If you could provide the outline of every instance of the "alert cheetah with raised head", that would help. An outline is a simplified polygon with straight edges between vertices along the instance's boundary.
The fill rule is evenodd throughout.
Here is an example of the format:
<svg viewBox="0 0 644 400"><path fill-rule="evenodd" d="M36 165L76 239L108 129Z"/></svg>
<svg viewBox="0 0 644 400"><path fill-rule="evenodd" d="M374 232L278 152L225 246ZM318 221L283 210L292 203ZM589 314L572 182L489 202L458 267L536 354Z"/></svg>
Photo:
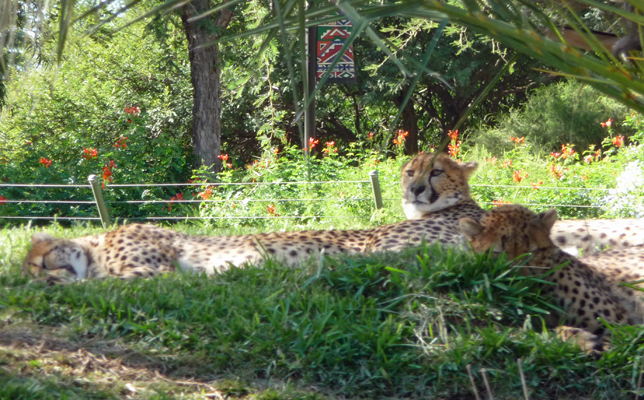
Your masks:
<svg viewBox="0 0 644 400"><path fill-rule="evenodd" d="M424 219L408 220L371 229L340 231L305 231L233 236L189 236L167 229L149 225L133 224L120 227L113 231L98 235L71 239L57 239L45 233L34 234L32 238L33 245L24 262L23 270L52 282L68 282L73 280L114 276L126 278L147 277L175 270L177 265L183 270L206 273L210 275L222 272L232 265L259 264L269 256L292 267L312 258L319 258L322 251L327 255L394 251L423 242L438 242L458 247L466 243L458 228L458 221L463 217L477 218L485 212L470 198L467 178L477 167L477 163L459 163L444 155L438 155L432 167L426 168L434 155L422 154L413 159L411 163L417 162L428 170L417 169L409 177L415 190L415 201L424 205L426 212Z"/></svg>
<svg viewBox="0 0 644 400"><path fill-rule="evenodd" d="M601 250L626 248L639 245L644 245L644 219L592 219L588 220L561 220L557 221L551 231L550 238L565 251L575 256L584 256L594 254ZM463 174L465 180L457 183L466 188L452 197L446 197L440 201L428 202L418 199L418 195L431 199L432 193L431 184L419 185L418 177L426 170L426 166L431 158L416 157L402 167L401 186L403 194L402 205L407 219L419 219L453 202L460 201L459 196L470 198L468 178L469 174Z"/></svg>
<svg viewBox="0 0 644 400"><path fill-rule="evenodd" d="M567 326L559 326L558 331L563 338L581 339L586 348L600 345L596 337L589 336L582 330L598 335L604 333L604 326L597 318L601 318L612 324L642 324L644 320L642 292L619 285L626 280L636 280L642 277L633 249L614 250L611 259L608 254L599 254L593 258L601 261L603 265L599 266L579 260L559 248L551 239L551 230L557 218L557 211L553 209L537 214L519 205L505 205L489 211L478 221L466 217L459 222L461 230L467 238L473 250L480 253L491 250L496 253L506 252L508 259L514 260L522 256L526 256L520 271L526 275L542 275L554 269L558 270L542 278L555 284L545 285L542 292L553 296L557 305L566 312L560 318Z"/></svg>

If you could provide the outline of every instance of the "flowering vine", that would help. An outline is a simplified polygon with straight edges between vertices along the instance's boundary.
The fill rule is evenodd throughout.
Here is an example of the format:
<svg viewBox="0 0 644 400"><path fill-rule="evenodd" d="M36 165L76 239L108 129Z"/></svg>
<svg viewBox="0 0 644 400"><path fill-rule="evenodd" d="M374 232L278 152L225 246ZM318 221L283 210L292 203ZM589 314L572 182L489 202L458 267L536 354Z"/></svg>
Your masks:
<svg viewBox="0 0 644 400"><path fill-rule="evenodd" d="M49 168L51 166L52 160L44 157L43 156L40 160L40 164L41 164L45 166L45 168Z"/></svg>
<svg viewBox="0 0 644 400"><path fill-rule="evenodd" d="M456 158L458 154L460 151L460 146L462 142L462 141L458 140L458 130L452 131L451 130L447 133L451 140L449 145L448 146L448 152L451 157Z"/></svg>
<svg viewBox="0 0 644 400"><path fill-rule="evenodd" d="M93 148L84 148L83 151L83 157L87 160L89 160L93 158L97 158L98 153L97 149Z"/></svg>

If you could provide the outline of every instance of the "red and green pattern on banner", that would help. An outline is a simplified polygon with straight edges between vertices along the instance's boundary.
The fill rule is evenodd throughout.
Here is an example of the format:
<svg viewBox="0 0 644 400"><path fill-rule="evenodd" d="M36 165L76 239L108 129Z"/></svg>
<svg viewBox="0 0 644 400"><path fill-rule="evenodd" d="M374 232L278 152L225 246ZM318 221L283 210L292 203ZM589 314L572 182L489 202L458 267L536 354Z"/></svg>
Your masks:
<svg viewBox="0 0 644 400"><path fill-rule="evenodd" d="M318 31L317 38L317 78L320 79L330 66L333 61L340 55L340 51L344 44L351 34L352 28L350 21L346 19L323 24L317 26ZM356 83L356 77L353 48L354 47L350 46L333 69L326 83Z"/></svg>

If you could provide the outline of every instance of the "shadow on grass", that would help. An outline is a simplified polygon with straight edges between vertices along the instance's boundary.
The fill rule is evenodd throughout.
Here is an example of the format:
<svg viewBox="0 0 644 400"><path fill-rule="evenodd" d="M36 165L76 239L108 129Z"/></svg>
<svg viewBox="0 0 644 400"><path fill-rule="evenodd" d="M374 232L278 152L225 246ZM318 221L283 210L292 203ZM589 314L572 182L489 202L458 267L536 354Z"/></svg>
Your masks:
<svg viewBox="0 0 644 400"><path fill-rule="evenodd" d="M9 325L0 330L0 399L40 399L63 398L102 399L141 398L154 399L189 398L245 398L250 396L254 399L320 399L329 398L310 389L296 388L294 384L274 379L266 380L240 381L238 377L224 372L218 375L203 372L207 359L194 358L189 355L174 356L166 354L161 356L146 354L136 350L120 339L108 340L95 339L74 341L59 337L55 330L41 327L28 328L24 327L13 328Z"/></svg>

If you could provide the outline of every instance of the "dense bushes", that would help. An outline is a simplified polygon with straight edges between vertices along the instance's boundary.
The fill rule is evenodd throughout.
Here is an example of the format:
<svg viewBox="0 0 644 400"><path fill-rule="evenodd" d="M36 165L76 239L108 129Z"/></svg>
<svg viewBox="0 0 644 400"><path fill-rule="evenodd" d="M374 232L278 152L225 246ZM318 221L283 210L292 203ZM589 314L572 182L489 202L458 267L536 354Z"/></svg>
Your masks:
<svg viewBox="0 0 644 400"><path fill-rule="evenodd" d="M606 135L599 123L610 117L614 119L617 133L630 135L632 130L621 124L630 113L627 107L614 100L602 95L591 87L574 80L570 80L536 89L522 108L512 110L508 115L500 118L498 128L482 128L472 135L473 142L485 147L496 156L502 155L503 150L511 150L514 146L510 139L512 137L526 137L533 145L533 153L537 154L557 151L562 143L573 143L579 148L588 148L590 144L599 145Z"/></svg>
<svg viewBox="0 0 644 400"><path fill-rule="evenodd" d="M400 192L399 184L400 168L407 157L387 158L368 143L355 143L342 157L337 154L337 144L328 142L323 146L313 138L312 158L307 162L301 149L295 146L275 147L251 164L244 165L242 158L223 154L225 169L215 177L198 171L191 179L196 186L182 187L147 187L141 183L162 180L169 171L181 169L183 160L173 146L145 138L145 115L124 114L131 120L129 135L119 138L111 148L86 148L67 164L42 157L29 145L25 145L27 155L20 162L6 160L0 167L5 182L24 176L31 182L84 182L86 175L102 169L102 177L106 187L105 195L112 217L134 219L159 216L179 219L186 216L209 218L209 225L223 227L252 225L276 228L295 229L333 226L347 228L398 221L404 217L399 206ZM559 151L535 156L528 138L512 138L514 147L498 158L479 145L466 152L460 147L451 148L456 157L480 162L480 168L471 179L473 197L484 206L510 202L530 205L538 209L556 206L563 218L644 216L644 209L640 206L644 184L641 167L644 157L644 128L639 116L626 118L625 126L637 132L628 139L616 133L614 120L605 121L602 129L605 136L602 146L584 149L571 144L561 144ZM67 216L96 216L95 207L91 205L35 204L2 204L2 215ZM15 188L0 188L0 200L92 200L91 192L85 189L64 192L60 189ZM373 169L379 170L385 209L375 214L368 174ZM135 183L134 187L112 187L116 183ZM124 204L125 200L138 200L138 204ZM397 145L400 154L404 145L404 140ZM302 182L298 184L282 184L285 182ZM245 183L241 187L232 183Z"/></svg>

